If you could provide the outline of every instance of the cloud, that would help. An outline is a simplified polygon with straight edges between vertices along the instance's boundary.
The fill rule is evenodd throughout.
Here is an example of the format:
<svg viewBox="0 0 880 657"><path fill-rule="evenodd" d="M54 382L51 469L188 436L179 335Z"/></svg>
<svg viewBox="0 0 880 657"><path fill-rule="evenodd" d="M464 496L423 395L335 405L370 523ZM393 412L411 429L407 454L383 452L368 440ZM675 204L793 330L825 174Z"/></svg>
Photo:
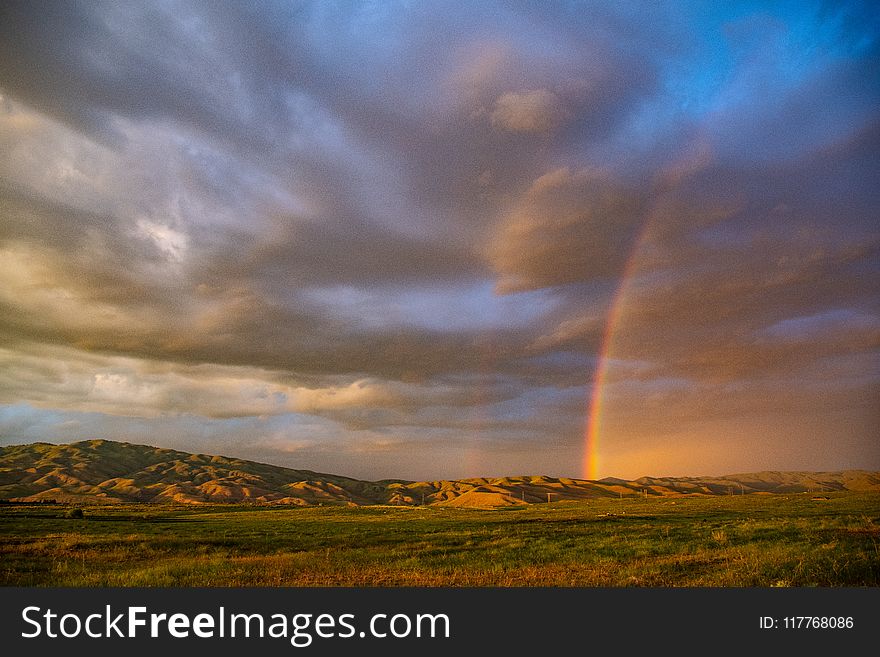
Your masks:
<svg viewBox="0 0 880 657"><path fill-rule="evenodd" d="M503 218L489 247L488 256L499 276L497 288L502 293L609 278L620 275L643 218L642 214L644 201L638 192L619 183L608 172L590 169L574 171L561 167L537 178Z"/></svg>
<svg viewBox="0 0 880 657"><path fill-rule="evenodd" d="M490 116L490 120L493 126L500 130L516 133L540 133L552 131L560 125L566 118L566 113L559 98L552 92L545 89L505 93L497 98Z"/></svg>
<svg viewBox="0 0 880 657"><path fill-rule="evenodd" d="M708 11L686 3L662 7L471 4L365 6L343 11L327 2L213 6L175 0L156 7L124 2L63 3L35 12L30 2L5 2L0 9L0 272L0 397L8 419L6 438L127 437L239 454L348 473L393 476L430 472L448 460L450 475L541 471L577 476L588 398L604 344L609 354L603 440L613 474L639 476L626 463L674 466L678 441L722 471L725 451L757 454L762 440L777 461L728 460L732 467L876 463L876 394L878 233L877 27L862 3ZM829 416L842 426L838 451ZM746 440L744 426L764 437Z"/></svg>

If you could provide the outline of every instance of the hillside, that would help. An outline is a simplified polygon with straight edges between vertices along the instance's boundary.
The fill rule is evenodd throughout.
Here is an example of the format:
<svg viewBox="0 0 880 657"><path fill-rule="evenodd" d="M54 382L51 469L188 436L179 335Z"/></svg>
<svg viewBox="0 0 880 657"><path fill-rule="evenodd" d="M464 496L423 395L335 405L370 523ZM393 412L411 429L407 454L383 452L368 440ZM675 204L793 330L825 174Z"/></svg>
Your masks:
<svg viewBox="0 0 880 657"><path fill-rule="evenodd" d="M194 504L236 502L312 505L352 504L433 505L464 507L495 507L551 501L627 496L726 495L730 494L824 492L848 490L880 492L880 473L858 470L834 472L765 472L713 477L691 477L683 478L643 477L633 481L611 478L595 481L534 476L420 482L392 481L370 482L305 470L298 470L227 457L205 455L111 441L97 440L61 445L38 443L0 448L0 499L19 501L51 500L86 503L167 502Z"/></svg>
<svg viewBox="0 0 880 657"><path fill-rule="evenodd" d="M101 440L94 440L62 445L39 443L0 448L0 498L15 500L44 500L95 502L174 502L185 503L254 502L308 505L322 503L350 502L356 504L373 504L385 501L386 485L302 470L296 470L233 458L189 453L140 445Z"/></svg>

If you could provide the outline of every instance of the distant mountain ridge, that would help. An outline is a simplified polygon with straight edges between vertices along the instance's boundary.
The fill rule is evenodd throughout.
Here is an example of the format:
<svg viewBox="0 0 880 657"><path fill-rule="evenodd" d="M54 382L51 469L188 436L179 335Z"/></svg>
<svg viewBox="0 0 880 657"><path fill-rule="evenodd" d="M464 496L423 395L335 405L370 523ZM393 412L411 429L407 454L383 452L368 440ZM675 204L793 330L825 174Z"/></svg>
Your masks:
<svg viewBox="0 0 880 657"><path fill-rule="evenodd" d="M859 470L831 472L764 472L712 477L644 477L634 480L608 478L597 481L539 476L484 478L414 482L400 480L364 481L346 477L282 467L234 458L206 455L105 440L92 440L63 445L37 443L0 448L0 499L15 501L55 500L61 502L98 503L156 502L198 504L223 502L306 505L328 504L345 505L414 505L423 504L470 507L490 507L567 500L640 495L660 496L851 491L880 491L880 472Z"/></svg>

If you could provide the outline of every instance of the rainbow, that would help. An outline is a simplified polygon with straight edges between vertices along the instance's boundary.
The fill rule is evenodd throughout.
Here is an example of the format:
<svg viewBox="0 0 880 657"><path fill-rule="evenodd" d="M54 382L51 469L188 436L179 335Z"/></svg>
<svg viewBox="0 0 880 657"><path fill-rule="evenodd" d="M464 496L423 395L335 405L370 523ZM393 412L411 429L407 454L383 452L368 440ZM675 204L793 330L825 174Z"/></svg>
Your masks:
<svg viewBox="0 0 880 657"><path fill-rule="evenodd" d="M582 475L583 479L594 480L598 478L598 451L603 405L603 391L606 383L614 342L614 337L619 326L626 294L637 269L639 255L648 233L648 221L646 221L636 238L630 251L630 255L625 265L609 307L599 351L598 361L589 395L587 418L584 440Z"/></svg>

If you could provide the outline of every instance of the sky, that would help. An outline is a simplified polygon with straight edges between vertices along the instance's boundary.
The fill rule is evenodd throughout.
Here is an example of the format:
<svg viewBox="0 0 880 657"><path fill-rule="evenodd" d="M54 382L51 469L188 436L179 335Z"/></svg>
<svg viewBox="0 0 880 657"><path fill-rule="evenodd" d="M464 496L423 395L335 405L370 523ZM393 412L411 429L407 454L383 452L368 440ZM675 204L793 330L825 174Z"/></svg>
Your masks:
<svg viewBox="0 0 880 657"><path fill-rule="evenodd" d="M537 474L574 477L694 476L772 470L880 469L880 13L867 2L258 2L6 2L0 14L0 445L104 438L231 456L362 478L428 479Z"/></svg>

